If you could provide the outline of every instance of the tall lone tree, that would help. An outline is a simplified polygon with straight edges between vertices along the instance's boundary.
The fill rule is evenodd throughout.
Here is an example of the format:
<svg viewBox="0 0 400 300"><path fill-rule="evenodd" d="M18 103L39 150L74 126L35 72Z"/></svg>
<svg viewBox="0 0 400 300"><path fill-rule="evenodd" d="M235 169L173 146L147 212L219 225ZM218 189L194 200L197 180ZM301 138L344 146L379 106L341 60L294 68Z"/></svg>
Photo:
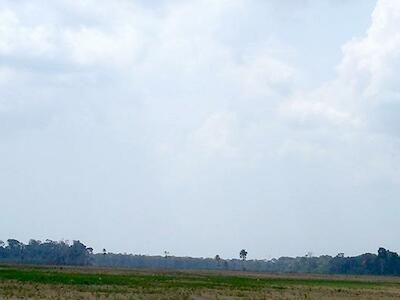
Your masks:
<svg viewBox="0 0 400 300"><path fill-rule="evenodd" d="M244 261L245 261L248 253L245 249L243 249L239 252L241 253L239 254L241 259Z"/></svg>

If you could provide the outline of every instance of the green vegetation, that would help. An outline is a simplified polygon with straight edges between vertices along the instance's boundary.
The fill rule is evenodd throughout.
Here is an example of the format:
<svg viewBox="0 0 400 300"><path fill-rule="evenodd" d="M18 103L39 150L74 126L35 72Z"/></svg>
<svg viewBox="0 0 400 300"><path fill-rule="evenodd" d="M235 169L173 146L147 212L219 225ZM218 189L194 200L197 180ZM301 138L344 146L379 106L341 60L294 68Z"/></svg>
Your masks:
<svg viewBox="0 0 400 300"><path fill-rule="evenodd" d="M400 287L400 282L378 282L353 280L298 278L283 278L279 277L271 278L255 278L246 276L206 275L196 275L185 273L171 273L162 275L148 274L117 274L95 273L61 272L53 269L39 268L24 269L8 267L0 267L0 280L15 280L23 282L39 283L44 284L69 284L92 285L122 285L146 288L151 287L160 287L176 288L180 287L191 288L218 288L223 287L245 289L249 289L262 288L267 286L280 287L284 287L294 285L332 287L364 288L385 287L389 286Z"/></svg>
<svg viewBox="0 0 400 300"><path fill-rule="evenodd" d="M42 298L65 297L67 292L70 298L89 298L94 295L99 298L130 298L135 295L142 299L152 298L157 299L194 299L199 298L217 299L222 296L226 299L263 299L268 295L276 299L298 299L300 294L302 298L319 299L336 299L338 295L357 296L375 295L387 299L395 299L400 293L400 280L389 278L383 279L354 277L350 278L344 277L327 277L269 275L263 274L229 273L168 272L132 271L114 269L35 267L13 266L0 266L0 298L12 298L25 297Z"/></svg>

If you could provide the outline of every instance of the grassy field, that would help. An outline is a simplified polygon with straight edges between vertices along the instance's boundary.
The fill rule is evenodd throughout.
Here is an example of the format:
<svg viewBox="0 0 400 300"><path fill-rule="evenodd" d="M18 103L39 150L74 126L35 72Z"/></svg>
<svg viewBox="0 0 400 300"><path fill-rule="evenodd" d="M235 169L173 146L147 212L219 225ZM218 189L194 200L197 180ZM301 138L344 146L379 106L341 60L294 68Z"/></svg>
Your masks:
<svg viewBox="0 0 400 300"><path fill-rule="evenodd" d="M12 266L0 266L0 299L18 299L22 298L39 299L400 299L400 278L372 277L361 277L265 274L222 272L182 271L154 271L83 268L71 268Z"/></svg>

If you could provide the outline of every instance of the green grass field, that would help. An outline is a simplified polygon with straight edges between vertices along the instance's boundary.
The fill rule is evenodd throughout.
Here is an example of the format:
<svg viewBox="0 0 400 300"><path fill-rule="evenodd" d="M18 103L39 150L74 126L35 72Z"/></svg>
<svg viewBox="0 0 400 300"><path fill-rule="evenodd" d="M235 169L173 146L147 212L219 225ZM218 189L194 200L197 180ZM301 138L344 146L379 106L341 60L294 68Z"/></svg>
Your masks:
<svg viewBox="0 0 400 300"><path fill-rule="evenodd" d="M36 299L199 299L400 299L400 278L325 276L239 273L229 272L177 271L154 271L107 269L83 268L70 268L13 266L0 266L0 298L11 299L27 298Z"/></svg>

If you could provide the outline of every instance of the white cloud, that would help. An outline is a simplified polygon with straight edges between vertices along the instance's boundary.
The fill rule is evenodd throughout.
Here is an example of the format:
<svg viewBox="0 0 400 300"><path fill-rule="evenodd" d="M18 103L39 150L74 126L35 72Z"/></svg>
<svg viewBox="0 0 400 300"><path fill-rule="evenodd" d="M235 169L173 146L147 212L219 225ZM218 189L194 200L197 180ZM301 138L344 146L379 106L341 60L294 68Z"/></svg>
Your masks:
<svg viewBox="0 0 400 300"><path fill-rule="evenodd" d="M286 113L290 114L294 114L302 120L309 118L314 118L319 119L322 121L325 119L339 125L344 123L353 124L357 125L358 121L353 119L349 113L345 111L339 111L334 107L330 106L325 103L319 102L295 101L297 102L292 102L286 105L283 109Z"/></svg>
<svg viewBox="0 0 400 300"><path fill-rule="evenodd" d="M311 128L322 126L331 126L340 127L345 131L359 129L364 126L362 115L353 101L357 102L354 97L358 97L351 90L343 86L337 81L333 81L315 90L304 92L298 92L287 101L283 102L279 108L279 114L290 122L294 122L299 125Z"/></svg>
<svg viewBox="0 0 400 300"><path fill-rule="evenodd" d="M234 157L238 155L238 148L235 136L237 129L235 125L235 115L231 113L214 113L208 117L200 127L194 131L191 137L191 146L196 151L204 152L206 156L213 156Z"/></svg>
<svg viewBox="0 0 400 300"><path fill-rule="evenodd" d="M118 65L126 67L132 60L136 53L136 49L134 49L135 41L135 34L134 30L122 33L122 37L112 33L108 34L93 28L83 28L77 31L69 30L65 33L65 45L70 48L70 55L72 60L78 64L87 65Z"/></svg>
<svg viewBox="0 0 400 300"><path fill-rule="evenodd" d="M53 48L51 39L55 35L52 29L44 25L29 26L22 24L16 13L9 9L0 10L0 55L17 55L32 56L49 55Z"/></svg>
<svg viewBox="0 0 400 300"><path fill-rule="evenodd" d="M391 0L379 0L372 16L372 23L365 37L353 40L346 44L343 48L344 55L343 60L339 68L340 74L347 83L354 85L361 90L364 97L371 98L379 98L375 101L382 101L385 97L382 95L392 92L399 94L398 74L400 58L400 33L398 29L400 25L400 2Z"/></svg>
<svg viewBox="0 0 400 300"><path fill-rule="evenodd" d="M350 126L345 130L359 129L366 126L373 130L379 129L384 133L389 133L395 131L389 129L395 125L390 120L394 118L393 111L400 108L400 83L398 73L400 65L400 34L398 30L400 23L400 5L399 1L381 0L377 4L372 16L372 22L364 37L354 38L342 47L343 57L337 69L337 77L314 90L298 92L289 101L282 104L280 110L283 115L303 123L316 121L325 122L341 126L345 125Z"/></svg>
<svg viewBox="0 0 400 300"><path fill-rule="evenodd" d="M311 18L322 13L320 7L311 2L275 1L134 1L0 1L0 69L0 186L4 196L29 208L31 198L38 199L34 207L56 207L68 201L83 207L82 211L93 211L120 220L121 224L136 233L137 223L128 215L136 213L142 224L158 219L147 233L158 238L159 227L168 226L179 241L192 234L178 225L201 214L218 219L218 211L209 211L210 204L224 210L226 226L240 226L255 219L265 227L288 221L277 215L273 222L261 216L263 211L290 212L290 219L300 219L304 203L338 210L334 197L351 206L354 200L343 193L353 191L353 184L358 184L363 192L375 183L380 191L384 189L380 181L392 183L399 179L396 136L387 128L397 122L396 105L390 110L383 106L398 99L399 11L397 1L380 1L375 10L370 28L364 36L352 40L343 47L343 56L334 78L324 83L318 76L329 77L331 72L322 68L335 63L329 53L334 42L324 45L336 29L332 27L321 30ZM346 6L343 2L337 11L324 11L323 15L339 21ZM371 123L391 118L379 132ZM114 201L122 208L115 213ZM87 216L96 224L98 216ZM357 198L373 197L366 192ZM211 236L214 228L205 226ZM318 66L325 58L329 63ZM150 241L143 236L143 245Z"/></svg>
<svg viewBox="0 0 400 300"><path fill-rule="evenodd" d="M343 55L335 77L315 89L299 89L280 104L278 112L284 121L288 123L291 131L278 151L279 155L290 157L295 153L311 162L326 159L337 165L346 165L351 181L357 184L373 184L382 180L393 184L398 181L400 171L397 167L399 156L394 150L399 141L400 128L398 124L400 107L399 73L400 53L400 35L398 29L400 25L400 2L387 0L378 1L372 16L371 25L364 36L353 39L342 47Z"/></svg>

